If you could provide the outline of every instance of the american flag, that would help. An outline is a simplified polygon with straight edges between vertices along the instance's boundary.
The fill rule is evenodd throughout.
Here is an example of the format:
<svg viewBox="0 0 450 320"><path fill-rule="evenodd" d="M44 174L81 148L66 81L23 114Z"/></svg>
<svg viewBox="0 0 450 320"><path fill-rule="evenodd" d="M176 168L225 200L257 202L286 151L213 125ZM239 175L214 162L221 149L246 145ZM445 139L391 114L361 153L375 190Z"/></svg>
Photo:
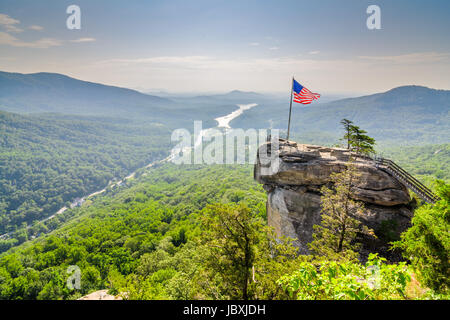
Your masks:
<svg viewBox="0 0 450 320"><path fill-rule="evenodd" d="M320 94L314 93L305 87L304 87L298 83L294 78L293 80L293 89L292 87L293 93L293 97L294 95L293 101L297 103L305 104L309 104L314 100L320 98Z"/></svg>

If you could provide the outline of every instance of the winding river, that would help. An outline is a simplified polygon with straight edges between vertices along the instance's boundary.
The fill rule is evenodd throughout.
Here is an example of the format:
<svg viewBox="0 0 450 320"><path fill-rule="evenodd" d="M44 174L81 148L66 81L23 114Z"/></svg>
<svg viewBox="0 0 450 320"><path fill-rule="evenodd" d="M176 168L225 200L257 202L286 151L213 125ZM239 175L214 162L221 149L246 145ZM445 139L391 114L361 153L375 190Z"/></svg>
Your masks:
<svg viewBox="0 0 450 320"><path fill-rule="evenodd" d="M194 148L200 144L203 138L207 136L213 129L218 128L218 129L223 128L227 130L231 129L229 123L234 119L240 116L244 111L257 106L256 102L251 104L239 104L237 105L239 108L231 113L221 117L215 118L218 124L215 128L209 128L201 130L199 135L196 140L194 144ZM140 168L130 174L121 180L113 183L108 184L107 186L102 189L85 196L77 199L71 203L70 208L78 206L84 202L85 200L100 194L104 193L107 189L115 186L119 186L127 180L133 178L138 170L143 169ZM142 168L148 168L160 163L170 162L179 151L180 150L172 150L171 155L161 160L154 161ZM66 211L69 207L65 206L61 208L54 214L39 221L38 223L47 221L62 213ZM4 239L14 232L11 232L0 235L0 239ZM28 229L33 226L27 226Z"/></svg>

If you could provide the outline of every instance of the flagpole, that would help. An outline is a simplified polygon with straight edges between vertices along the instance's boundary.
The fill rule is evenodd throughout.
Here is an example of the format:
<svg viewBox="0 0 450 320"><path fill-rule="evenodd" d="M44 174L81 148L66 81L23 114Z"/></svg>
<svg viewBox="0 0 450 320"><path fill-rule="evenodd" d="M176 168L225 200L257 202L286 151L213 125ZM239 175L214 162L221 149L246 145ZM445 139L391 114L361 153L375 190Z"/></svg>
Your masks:
<svg viewBox="0 0 450 320"><path fill-rule="evenodd" d="M291 115L292 105L292 99L293 85L294 77L292 77L291 86L290 104L289 115L288 125L287 136L286 140L289 140L290 130Z"/></svg>

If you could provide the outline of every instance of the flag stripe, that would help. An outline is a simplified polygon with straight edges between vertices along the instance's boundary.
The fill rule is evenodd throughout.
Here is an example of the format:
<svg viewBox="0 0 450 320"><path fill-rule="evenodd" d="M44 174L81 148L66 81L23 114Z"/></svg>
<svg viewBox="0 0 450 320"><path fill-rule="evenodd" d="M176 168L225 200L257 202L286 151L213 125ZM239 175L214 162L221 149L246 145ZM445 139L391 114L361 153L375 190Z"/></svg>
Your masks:
<svg viewBox="0 0 450 320"><path fill-rule="evenodd" d="M320 94L314 93L299 84L294 79L294 84L293 93L294 97L293 101L297 103L305 104L309 104L314 100L320 98Z"/></svg>

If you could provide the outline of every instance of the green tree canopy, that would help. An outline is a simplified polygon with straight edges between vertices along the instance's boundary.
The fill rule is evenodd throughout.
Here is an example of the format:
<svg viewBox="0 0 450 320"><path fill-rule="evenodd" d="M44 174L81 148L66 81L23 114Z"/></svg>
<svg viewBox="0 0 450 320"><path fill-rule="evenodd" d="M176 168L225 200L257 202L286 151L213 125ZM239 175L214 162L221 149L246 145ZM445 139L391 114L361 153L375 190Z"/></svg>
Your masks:
<svg viewBox="0 0 450 320"><path fill-rule="evenodd" d="M362 203L351 199L352 188L356 177L360 175L353 163L349 162L346 169L340 173L333 173L331 176L332 187L324 186L321 190L322 193L321 202L322 209L321 224L314 226L313 240L309 245L309 247L315 255L321 256L331 260L346 260L350 261L355 260L358 256L359 245L354 242L357 233L362 232L373 235L374 233L355 218L364 214L364 207Z"/></svg>
<svg viewBox="0 0 450 320"><path fill-rule="evenodd" d="M343 138L347 144L347 149L352 149L358 153L367 154L374 153L375 139L367 135L367 132L354 124L352 121L344 118L340 121L345 131Z"/></svg>
<svg viewBox="0 0 450 320"><path fill-rule="evenodd" d="M412 221L412 227L401 235L401 240L394 245L403 249L405 258L410 260L413 266L418 274L421 281L429 287L439 293L448 293L450 284L450 264L449 260L450 244L450 185L439 180L437 190L441 200L437 202L433 205L429 204L419 207L414 213Z"/></svg>

